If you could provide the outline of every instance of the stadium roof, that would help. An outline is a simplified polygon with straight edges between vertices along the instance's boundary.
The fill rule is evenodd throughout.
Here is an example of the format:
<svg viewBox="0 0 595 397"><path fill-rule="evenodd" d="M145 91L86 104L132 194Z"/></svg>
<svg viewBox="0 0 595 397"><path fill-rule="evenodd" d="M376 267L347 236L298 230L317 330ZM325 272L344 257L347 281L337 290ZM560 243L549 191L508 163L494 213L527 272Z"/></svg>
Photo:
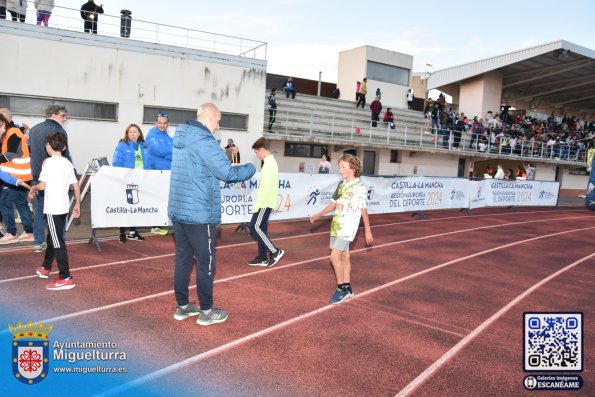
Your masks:
<svg viewBox="0 0 595 397"><path fill-rule="evenodd" d="M477 61L436 71L427 78L427 89L437 89L451 95L459 92L460 82L490 72L498 71L502 73L502 103L507 103L518 109L534 110L546 113L553 111L558 115L565 113L589 120L595 120L595 51L563 40L557 41Z"/></svg>

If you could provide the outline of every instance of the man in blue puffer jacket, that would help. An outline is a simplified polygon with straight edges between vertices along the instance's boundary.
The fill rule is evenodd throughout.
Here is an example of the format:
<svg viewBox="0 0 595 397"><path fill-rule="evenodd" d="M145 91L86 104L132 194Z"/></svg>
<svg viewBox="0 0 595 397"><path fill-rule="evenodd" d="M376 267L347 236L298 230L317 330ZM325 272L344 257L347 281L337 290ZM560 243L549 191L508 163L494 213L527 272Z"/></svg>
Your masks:
<svg viewBox="0 0 595 397"><path fill-rule="evenodd" d="M251 164L233 166L219 145L213 134L218 130L221 117L221 111L212 103L205 103L197 110L197 119L178 126L173 140L173 155L168 206L168 214L173 224L176 240L176 250L174 280L174 287L177 304L174 316L175 320L182 320L195 315L199 316L197 321L198 325L209 325L225 321L228 316L227 311L213 307L213 287L215 271L215 257L216 227L221 221L221 208L220 181L231 183L247 180L255 174L255 167ZM189 281L194 256L196 260L196 282L200 308L189 302Z"/></svg>
<svg viewBox="0 0 595 397"><path fill-rule="evenodd" d="M173 140L168 134L167 130L169 123L168 115L161 113L156 117L156 126L150 129L147 135L146 140L151 156L150 169L155 170L171 170L172 154L172 146Z"/></svg>
<svg viewBox="0 0 595 397"><path fill-rule="evenodd" d="M169 136L167 129L169 125L169 116L164 113L159 113L156 118L155 127L151 128L148 133L146 139L150 155L150 160L147 167L144 169L159 170L171 170L173 138ZM168 231L157 226L151 228L151 234L163 235L167 235Z"/></svg>

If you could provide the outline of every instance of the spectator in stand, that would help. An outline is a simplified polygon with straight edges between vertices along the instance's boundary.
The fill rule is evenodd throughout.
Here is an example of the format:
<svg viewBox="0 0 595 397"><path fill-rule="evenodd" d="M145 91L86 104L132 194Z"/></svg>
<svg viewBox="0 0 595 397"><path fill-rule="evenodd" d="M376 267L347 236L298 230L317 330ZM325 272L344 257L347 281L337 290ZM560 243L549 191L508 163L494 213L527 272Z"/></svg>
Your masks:
<svg viewBox="0 0 595 397"><path fill-rule="evenodd" d="M94 0L88 0L87 3L83 4L80 10L81 17L84 21L84 33L90 33L97 34L98 15L104 13L102 6L102 4L98 6L94 3Z"/></svg>
<svg viewBox="0 0 595 397"><path fill-rule="evenodd" d="M6 10L10 12L13 21L18 21L23 23L25 22L27 6L27 0L6 0Z"/></svg>
<svg viewBox="0 0 595 397"><path fill-rule="evenodd" d="M146 142L148 149L150 161L149 162L149 169L154 170L171 170L172 159L173 141L172 137L169 135L167 129L169 125L169 116L164 113L159 113L156 118L156 125L150 129L147 135ZM159 235L167 235L169 231L157 226L151 228L151 233Z"/></svg>
<svg viewBox="0 0 595 397"><path fill-rule="evenodd" d="M438 102L434 102L434 104L431 112L431 116L432 130L436 133L434 134L438 134L439 130L441 130L440 113L441 113L440 106Z"/></svg>
<svg viewBox="0 0 595 397"><path fill-rule="evenodd" d="M515 117L513 122L516 124L523 124L524 120L524 115L522 111L519 111Z"/></svg>
<svg viewBox="0 0 595 397"><path fill-rule="evenodd" d="M135 124L130 124L126 129L124 137L119 142L114 153L112 165L116 167L135 169L147 169L150 163L148 145L145 143L143 134L139 126ZM128 240L142 241L145 239L136 231L136 227L130 227L127 235L125 227L120 227L120 235L119 239L120 243L124 243Z"/></svg>
<svg viewBox="0 0 595 397"><path fill-rule="evenodd" d="M446 121L441 125L446 128L450 130L454 129L455 125L457 124L458 116L459 116L452 107L449 107L447 112L444 112L446 116Z"/></svg>
<svg viewBox="0 0 595 397"><path fill-rule="evenodd" d="M432 123L431 119L432 119L431 111L433 107L430 103L430 101L428 101L424 110L424 132L426 132L426 130L429 134L432 127Z"/></svg>
<svg viewBox="0 0 595 397"><path fill-rule="evenodd" d="M555 116L553 110L550 115L547 119L547 129L550 131L554 130L555 124Z"/></svg>
<svg viewBox="0 0 595 397"><path fill-rule="evenodd" d="M295 99L296 93L295 87L291 77L288 77L283 86L283 89L286 93L286 98L290 98L289 97L291 93L292 99Z"/></svg>
<svg viewBox="0 0 595 397"><path fill-rule="evenodd" d="M322 154L320 163L319 164L319 173L322 174L326 174L330 173L331 164L329 160L331 159L325 154Z"/></svg>
<svg viewBox="0 0 595 397"><path fill-rule="evenodd" d="M383 118L383 122L388 124L391 129L395 129L394 118L393 111L392 113L391 108L387 108Z"/></svg>
<svg viewBox="0 0 595 397"><path fill-rule="evenodd" d="M529 180L535 180L535 176L536 168L532 165L534 164L529 163L527 166L526 171L526 179Z"/></svg>
<svg viewBox="0 0 595 397"><path fill-rule="evenodd" d="M527 173L523 164L520 164L516 171L514 175L516 180L526 180L527 178Z"/></svg>
<svg viewBox="0 0 595 397"><path fill-rule="evenodd" d="M459 148L462 135L462 133L464 130L464 114L460 114L462 115L459 115L455 122L453 133L453 140L452 149L455 150L460 150Z"/></svg>
<svg viewBox="0 0 595 397"><path fill-rule="evenodd" d="M514 171L512 169L508 169L505 174L505 175L504 179L509 180L513 180L514 182L515 178Z"/></svg>
<svg viewBox="0 0 595 397"><path fill-rule="evenodd" d="M380 88L377 88L375 95L377 97L378 97L379 100L381 100L381 96L382 94Z"/></svg>
<svg viewBox="0 0 595 397"><path fill-rule="evenodd" d="M37 11L37 23L35 23L39 26L43 24L47 28L49 19L51 15L54 5L54 0L35 0L34 4Z"/></svg>
<svg viewBox="0 0 595 397"><path fill-rule="evenodd" d="M551 157L549 158L554 157L555 148L557 141L557 140L554 136L554 134L550 134L546 144L547 151L546 151L545 155Z"/></svg>
<svg viewBox="0 0 595 397"><path fill-rule="evenodd" d="M372 127L377 127L377 121L379 121L379 116L382 110L382 105L379 99L379 97L375 97L375 100L371 103L370 107L371 111L371 116L372 124L371 122Z"/></svg>
<svg viewBox="0 0 595 397"><path fill-rule="evenodd" d="M503 123L507 125L509 124L509 117L508 112L509 110L512 106L504 104L501 105L501 110L500 117Z"/></svg>
<svg viewBox="0 0 595 397"><path fill-rule="evenodd" d="M469 149L476 149L478 148L479 138L482 134L483 132L483 128L482 119L477 120L479 119L476 115L473 120L474 120L471 129L471 138L470 142Z"/></svg>
<svg viewBox="0 0 595 397"><path fill-rule="evenodd" d="M337 87L332 91L331 96L331 97L335 99L339 99L341 94L340 91L341 90Z"/></svg>
<svg viewBox="0 0 595 397"><path fill-rule="evenodd" d="M505 175L504 171L501 165L499 163L497 166L497 170L495 176L494 174L494 179L504 179Z"/></svg>
<svg viewBox="0 0 595 397"><path fill-rule="evenodd" d="M414 97L413 90L411 89L409 89L407 94L407 98L408 110L412 110L413 103Z"/></svg>
<svg viewBox="0 0 595 397"><path fill-rule="evenodd" d="M495 133L501 132L502 128L503 128L503 124L501 123L498 115L494 116L496 117L491 118L488 122L488 127L492 129Z"/></svg>
<svg viewBox="0 0 595 397"><path fill-rule="evenodd" d="M489 122L493 117L493 113L492 111L488 111L486 114L485 119L485 123L489 123Z"/></svg>
<svg viewBox="0 0 595 397"><path fill-rule="evenodd" d="M358 80L356 83L356 87L355 96L356 103L359 102L361 86L361 84Z"/></svg>
<svg viewBox="0 0 595 397"><path fill-rule="evenodd" d="M360 86L360 93L358 101L356 105L356 109L361 103L361 106L363 110L365 105L366 100L367 88L367 78L364 78L363 81Z"/></svg>
<svg viewBox="0 0 595 397"><path fill-rule="evenodd" d="M444 111L444 110L446 106L446 101L445 96L441 93L438 98L436 102L439 104L440 110L440 111Z"/></svg>
<svg viewBox="0 0 595 397"><path fill-rule="evenodd" d="M494 172L490 165L488 165L490 164L486 165L486 168L484 173L485 175L489 175L491 179L494 175Z"/></svg>
<svg viewBox="0 0 595 397"><path fill-rule="evenodd" d="M268 99L267 105L269 112L269 120L268 131L272 133L272 127L276 120L277 105L275 97L276 93L276 88L272 88L271 91L270 95Z"/></svg>

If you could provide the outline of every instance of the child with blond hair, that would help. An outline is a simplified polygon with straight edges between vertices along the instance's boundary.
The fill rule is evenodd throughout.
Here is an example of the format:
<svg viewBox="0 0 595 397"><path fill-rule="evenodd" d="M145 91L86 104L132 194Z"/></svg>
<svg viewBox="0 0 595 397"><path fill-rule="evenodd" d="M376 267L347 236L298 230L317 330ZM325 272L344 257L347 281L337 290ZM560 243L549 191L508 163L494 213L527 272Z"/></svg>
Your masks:
<svg viewBox="0 0 595 397"><path fill-rule="evenodd" d="M354 296L351 284L351 267L349 245L354 239L358 229L361 217L364 224L365 240L369 246L373 241L368 214L366 208L367 188L358 180L361 173L361 161L356 157L345 153L338 161L340 173L343 179L339 184L329 204L320 212L309 217L312 223L322 216L334 210L330 233L330 258L336 278L337 286L330 300L330 304L338 304Z"/></svg>

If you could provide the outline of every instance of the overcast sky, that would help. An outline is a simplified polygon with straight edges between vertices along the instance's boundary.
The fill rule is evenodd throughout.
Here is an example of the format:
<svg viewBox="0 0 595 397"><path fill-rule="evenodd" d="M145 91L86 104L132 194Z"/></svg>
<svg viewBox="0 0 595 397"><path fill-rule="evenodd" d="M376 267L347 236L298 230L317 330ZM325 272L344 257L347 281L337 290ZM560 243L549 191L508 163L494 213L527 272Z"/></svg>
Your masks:
<svg viewBox="0 0 595 397"><path fill-rule="evenodd" d="M486 2L476 0L446 1L387 1L369 2L346 0L276 0L222 0L214 1L186 0L96 0L103 4L106 14L119 16L121 8L131 10L133 19L148 21L262 41L267 43L268 72L318 80L318 72L322 71L322 81L336 82L338 57L338 52L364 45L370 45L415 56L413 72L425 72L429 63L436 70L521 49L562 39L595 50L595 34L592 26L595 4L594 0L540 1L514 1L502 0ZM56 5L79 9L85 0L55 0Z"/></svg>

